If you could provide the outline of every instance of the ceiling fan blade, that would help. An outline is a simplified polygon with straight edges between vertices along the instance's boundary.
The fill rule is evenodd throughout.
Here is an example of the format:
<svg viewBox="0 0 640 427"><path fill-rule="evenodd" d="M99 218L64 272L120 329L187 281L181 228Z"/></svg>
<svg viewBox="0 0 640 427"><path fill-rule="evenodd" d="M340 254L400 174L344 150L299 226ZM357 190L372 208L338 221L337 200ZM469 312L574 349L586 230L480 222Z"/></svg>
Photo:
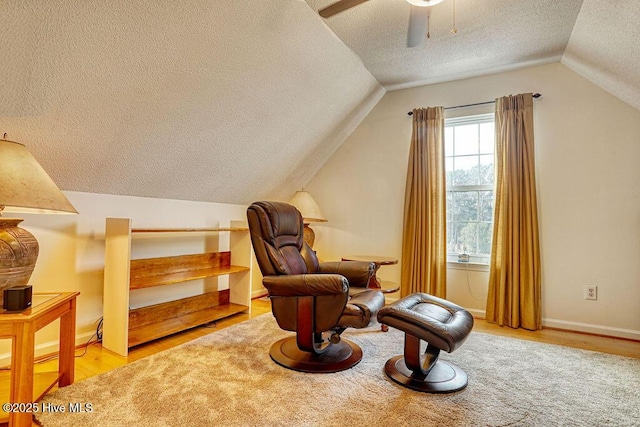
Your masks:
<svg viewBox="0 0 640 427"><path fill-rule="evenodd" d="M407 47L412 48L420 45L424 41L427 30L428 14L428 8L411 5L410 8L410 14L407 35Z"/></svg>
<svg viewBox="0 0 640 427"><path fill-rule="evenodd" d="M334 15L344 11L369 0L341 0L330 5L323 9L319 10L319 15L324 18L327 18Z"/></svg>

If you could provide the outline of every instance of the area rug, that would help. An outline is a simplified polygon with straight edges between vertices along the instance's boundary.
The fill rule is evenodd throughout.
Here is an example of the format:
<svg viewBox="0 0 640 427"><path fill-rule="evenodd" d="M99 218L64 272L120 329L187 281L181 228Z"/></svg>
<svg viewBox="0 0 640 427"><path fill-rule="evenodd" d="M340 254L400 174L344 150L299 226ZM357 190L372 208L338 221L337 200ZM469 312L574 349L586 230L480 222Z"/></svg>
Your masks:
<svg viewBox="0 0 640 427"><path fill-rule="evenodd" d="M403 350L403 333L393 329L386 333L377 326L361 330L348 330L343 336L359 344L365 353L362 361L352 369L334 374L307 374L284 369L272 361L268 354L271 343L291 333L280 330L269 313L59 390L47 396L43 403L52 408L65 406L65 413L40 413L36 418L45 426L369 426L640 426L640 360L473 332L463 346L452 354L441 353L442 358L453 362L468 373L469 387L457 393L442 395L420 393L399 386L389 380L383 372L385 361ZM75 412L69 412L69 404L74 405ZM89 408L91 412L77 412Z"/></svg>

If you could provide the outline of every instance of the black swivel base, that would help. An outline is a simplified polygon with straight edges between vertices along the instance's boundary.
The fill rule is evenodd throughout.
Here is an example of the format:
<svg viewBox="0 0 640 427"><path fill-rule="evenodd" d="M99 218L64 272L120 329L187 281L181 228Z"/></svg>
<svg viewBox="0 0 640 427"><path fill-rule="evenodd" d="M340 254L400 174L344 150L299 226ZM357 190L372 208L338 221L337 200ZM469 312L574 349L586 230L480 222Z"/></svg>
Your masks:
<svg viewBox="0 0 640 427"><path fill-rule="evenodd" d="M302 372L317 373L330 373L337 372L348 369L356 365L362 358L363 353L360 347L356 344L346 339L342 339L336 344L332 344L321 354L317 354L300 350L297 345L296 337L285 338L273 344L270 350L270 355L273 360L280 365L286 368Z"/></svg>
<svg viewBox="0 0 640 427"><path fill-rule="evenodd" d="M468 381L467 374L455 365L439 360L437 360L426 377L419 372L415 372L406 367L403 355L398 355L388 360L385 365L385 372L392 380L401 385L417 391L432 393L449 393L461 390L467 386Z"/></svg>

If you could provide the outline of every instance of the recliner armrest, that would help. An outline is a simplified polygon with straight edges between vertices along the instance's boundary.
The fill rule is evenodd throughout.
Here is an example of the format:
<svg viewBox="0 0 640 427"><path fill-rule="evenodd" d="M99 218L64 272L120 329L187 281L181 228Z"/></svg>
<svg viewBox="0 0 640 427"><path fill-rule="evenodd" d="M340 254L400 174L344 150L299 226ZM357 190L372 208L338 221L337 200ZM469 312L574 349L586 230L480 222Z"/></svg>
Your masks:
<svg viewBox="0 0 640 427"><path fill-rule="evenodd" d="M333 295L344 294L348 293L349 284L347 280L344 276L337 274L300 274L296 275L265 276L263 279L263 285L269 292L269 296L287 297Z"/></svg>
<svg viewBox="0 0 640 427"><path fill-rule="evenodd" d="M349 286L363 287L367 287L370 279L373 275L375 271L375 264L371 262L357 261L340 261L336 262L324 262L319 265L319 271L322 273L328 273L339 274L345 276L349 282Z"/></svg>

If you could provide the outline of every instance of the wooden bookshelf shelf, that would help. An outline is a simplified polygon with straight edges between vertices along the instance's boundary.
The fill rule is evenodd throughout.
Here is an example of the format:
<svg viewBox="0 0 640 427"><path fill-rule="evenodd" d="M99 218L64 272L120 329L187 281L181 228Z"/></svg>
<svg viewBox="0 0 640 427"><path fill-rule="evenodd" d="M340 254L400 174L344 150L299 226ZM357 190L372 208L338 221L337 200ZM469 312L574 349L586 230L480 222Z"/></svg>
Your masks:
<svg viewBox="0 0 640 427"><path fill-rule="evenodd" d="M180 272L134 279L132 278L130 282L130 288L131 290L164 285L179 283L187 281L232 274L245 271L249 271L249 267L239 266L231 266L227 267L219 267L207 269Z"/></svg>
<svg viewBox="0 0 640 427"><path fill-rule="evenodd" d="M174 317L168 317L164 319L134 327L130 327L129 331L128 342L129 348L161 337L191 328L195 325L202 325L208 323L239 313L246 312L249 307L230 303L223 303L218 305L205 308L190 312L182 312ZM130 316L135 316L139 314L132 310Z"/></svg>
<svg viewBox="0 0 640 427"><path fill-rule="evenodd" d="M211 227L209 228L134 228L130 231L133 233L198 233L223 232L227 231L232 232L246 232L250 230L245 227Z"/></svg>
<svg viewBox="0 0 640 427"><path fill-rule="evenodd" d="M198 228L132 228L130 218L107 218L106 228L103 346L125 357L130 347L242 312L250 313L251 281L251 244L246 221L231 221L229 226ZM210 232L232 232L228 241L229 250L193 254L131 259L132 234L140 233L165 233L168 237L173 233L206 233ZM228 288L134 309L129 308L130 291L174 284L219 276L229 276Z"/></svg>
<svg viewBox="0 0 640 427"><path fill-rule="evenodd" d="M231 252L216 252L209 253L131 260L130 271L130 290L177 283L194 280L249 271L249 267L230 265Z"/></svg>

